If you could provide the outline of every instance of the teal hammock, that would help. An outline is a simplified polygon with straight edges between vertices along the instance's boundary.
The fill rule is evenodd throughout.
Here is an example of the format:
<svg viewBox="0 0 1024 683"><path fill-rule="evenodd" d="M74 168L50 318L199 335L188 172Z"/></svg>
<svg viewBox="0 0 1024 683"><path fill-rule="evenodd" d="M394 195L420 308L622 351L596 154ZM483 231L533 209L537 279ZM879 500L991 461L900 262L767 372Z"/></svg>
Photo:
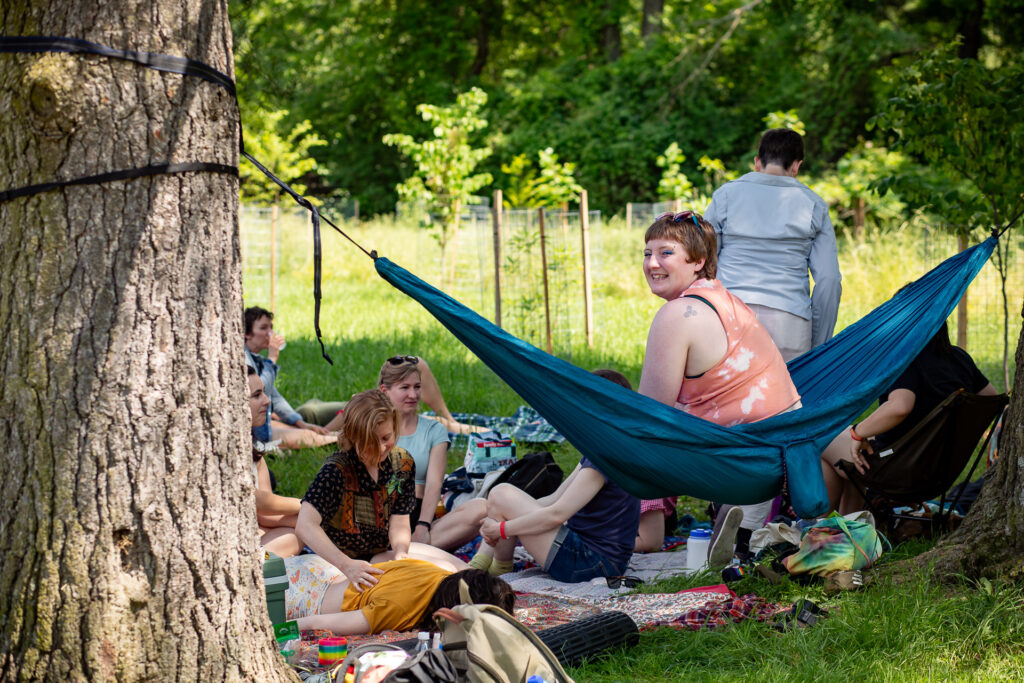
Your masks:
<svg viewBox="0 0 1024 683"><path fill-rule="evenodd" d="M421 304L583 454L595 462L605 475L634 495L645 499L681 494L727 503L744 504L770 499L787 487L795 512L804 518L823 514L829 505L820 467L820 453L836 434L858 416L895 380L941 326L991 254L997 242L995 236L948 259L826 343L787 364L804 407L759 422L724 428L630 391L525 343L385 258L374 259L379 276Z"/></svg>

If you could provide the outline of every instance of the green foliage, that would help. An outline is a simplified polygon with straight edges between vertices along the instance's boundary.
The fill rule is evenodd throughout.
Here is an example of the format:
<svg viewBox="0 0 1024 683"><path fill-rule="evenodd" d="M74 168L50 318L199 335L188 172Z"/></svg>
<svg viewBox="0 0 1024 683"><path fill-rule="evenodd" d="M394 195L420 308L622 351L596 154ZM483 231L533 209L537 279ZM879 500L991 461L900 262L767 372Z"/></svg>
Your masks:
<svg viewBox="0 0 1024 683"><path fill-rule="evenodd" d="M658 184L658 197L662 200L670 200L681 199L689 196L694 188L692 183L687 176L682 173L681 168L686 157L676 142L672 142L656 160L657 167L664 169Z"/></svg>
<svg viewBox="0 0 1024 683"><path fill-rule="evenodd" d="M1024 152L1024 89L1024 68L1019 64L990 69L977 60L956 58L949 47L924 55L907 69L903 80L884 112L876 118L877 125L895 131L897 147L924 160L936 171L948 179L947 190L934 195L933 206L956 226L1000 228L1016 220L1024 210L1024 184L1021 180L1019 164ZM890 175L879 187L886 190L901 179Z"/></svg>
<svg viewBox="0 0 1024 683"><path fill-rule="evenodd" d="M243 137L247 151L280 178L291 185L298 193L303 194L307 189L305 183L299 180L317 169L317 162L309 155L312 149L327 144L313 131L309 120L302 121L287 130L283 122L288 113L282 110L268 111L259 108L243 111L242 119ZM249 163L243 162L239 168L241 197L243 201L277 204L280 196L280 187Z"/></svg>
<svg viewBox="0 0 1024 683"><path fill-rule="evenodd" d="M921 168L901 153L868 142L864 142L841 158L833 169L809 183L810 187L827 201L836 220L837 230L843 228L855 232L869 225L883 225L898 221L907 213L908 206L895 190L881 195L876 186L878 181L895 173L903 173L909 171L919 172Z"/></svg>
<svg viewBox="0 0 1024 683"><path fill-rule="evenodd" d="M403 201L424 202L429 210L438 216L435 235L443 252L453 231L457 226L459 208L465 206L474 193L492 181L490 173L474 173L477 165L492 153L489 147L473 148L470 143L471 134L487 126L487 121L479 115L487 99L486 93L477 88L458 95L453 105L441 106L423 104L417 105L417 112L432 128L433 137L419 142L407 134L388 134L383 137L384 144L396 147L415 163L414 174L396 188Z"/></svg>
<svg viewBox="0 0 1024 683"><path fill-rule="evenodd" d="M790 129L798 133L802 136L806 135L806 129L803 121L799 117L796 109L790 109L786 111L777 111L768 113L763 119L766 129L785 128Z"/></svg>
<svg viewBox="0 0 1024 683"><path fill-rule="evenodd" d="M575 169L575 164L567 162L561 163L551 147L538 151L540 172L533 168L532 163L526 154L517 154L509 163L501 165L501 171L506 177L507 187L503 192L503 201L506 207L521 208L556 207L578 199L582 188L573 176Z"/></svg>

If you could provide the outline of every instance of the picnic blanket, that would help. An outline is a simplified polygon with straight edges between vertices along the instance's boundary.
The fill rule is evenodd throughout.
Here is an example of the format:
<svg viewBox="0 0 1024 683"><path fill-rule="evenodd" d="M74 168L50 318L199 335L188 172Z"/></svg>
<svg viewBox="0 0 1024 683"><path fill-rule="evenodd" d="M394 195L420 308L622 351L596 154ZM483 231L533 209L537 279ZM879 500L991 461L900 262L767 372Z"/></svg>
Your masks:
<svg viewBox="0 0 1024 683"><path fill-rule="evenodd" d="M600 598L629 593L633 588L622 585L615 589L609 588L606 579L599 577L588 582L574 583L566 583L555 580L537 566L523 571L502 575L503 579L508 582L517 593L526 593L573 598ZM691 571L686 568L686 550L670 552L646 553L634 553L626 570L628 576L640 578L646 583L685 574Z"/></svg>
<svg viewBox="0 0 1024 683"><path fill-rule="evenodd" d="M539 413L529 406L520 406L511 417L501 417L489 416L472 413L453 413L452 417L458 422L481 427L481 431L493 430L512 437L518 442L545 443L561 443L566 440ZM460 445L465 447L468 442L468 435L449 433L453 449ZM423 415L434 415L431 411Z"/></svg>

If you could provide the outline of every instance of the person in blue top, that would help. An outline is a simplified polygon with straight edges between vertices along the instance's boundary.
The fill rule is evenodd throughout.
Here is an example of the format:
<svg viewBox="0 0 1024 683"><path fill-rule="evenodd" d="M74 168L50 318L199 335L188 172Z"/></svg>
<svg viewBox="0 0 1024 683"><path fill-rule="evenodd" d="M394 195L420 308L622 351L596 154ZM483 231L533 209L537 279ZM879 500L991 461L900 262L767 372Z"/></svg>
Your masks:
<svg viewBox="0 0 1024 683"><path fill-rule="evenodd" d="M606 478L587 457L583 457L579 464L554 493L538 500L513 485L501 484L493 488L488 495L487 516L479 527L484 542L469 565L499 575L511 571L514 548L518 539L540 566L556 580L569 583L587 581L596 577L614 577L623 575L631 557L640 519L640 501Z"/></svg>
<svg viewBox="0 0 1024 683"><path fill-rule="evenodd" d="M262 381L267 395L270 399L270 405L267 410L267 418L261 426L253 428L253 437L262 443L280 439L284 447L294 448L323 445L337 441L335 436L330 434L324 427L306 422L303 418L276 389L275 384L279 369L277 362L284 337L273 332L273 313L265 309L253 306L245 309L243 316L246 364L255 370ZM271 416L276 416L278 422L272 425ZM260 354L265 349L268 354L266 358Z"/></svg>
<svg viewBox="0 0 1024 683"><path fill-rule="evenodd" d="M441 494L441 486L446 472L449 441L447 428L438 420L419 415L419 405L423 395L422 359L415 355L389 357L381 368L378 379L378 387L393 403L399 414L397 446L404 448L415 461L415 489L416 505L411 514L413 529L412 540L418 542L449 550L459 547L476 536L487 507L484 499L472 499L460 505L441 517L434 519Z"/></svg>

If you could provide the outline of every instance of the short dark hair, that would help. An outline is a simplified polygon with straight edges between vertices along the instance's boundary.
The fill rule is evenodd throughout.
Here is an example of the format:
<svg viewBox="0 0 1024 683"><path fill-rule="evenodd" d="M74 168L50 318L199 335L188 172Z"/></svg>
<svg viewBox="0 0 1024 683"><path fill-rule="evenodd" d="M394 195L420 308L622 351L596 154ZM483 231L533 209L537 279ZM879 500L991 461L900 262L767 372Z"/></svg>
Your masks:
<svg viewBox="0 0 1024 683"><path fill-rule="evenodd" d="M246 335L252 334L252 330L254 323L262 317L267 317L272 321L274 316L273 312L267 310L256 306L245 308L243 318L244 331Z"/></svg>
<svg viewBox="0 0 1024 683"><path fill-rule="evenodd" d="M627 377L622 373L613 369L598 369L591 372L593 374L613 382L627 389L632 390L633 388Z"/></svg>
<svg viewBox="0 0 1024 683"><path fill-rule="evenodd" d="M787 169L796 161L804 160L804 146L803 137L794 130L786 128L775 128L767 131L762 135L759 146L758 155L762 165L778 164Z"/></svg>
<svg viewBox="0 0 1024 683"><path fill-rule="evenodd" d="M248 365L246 365L246 378L248 378L248 376L256 375L257 374L255 370L252 366Z"/></svg>
<svg viewBox="0 0 1024 683"><path fill-rule="evenodd" d="M470 597L474 604L488 604L496 606L512 615L515 602L515 594L508 583L486 571L471 568L448 575L439 584L421 617L419 630L433 630L436 626L433 620L433 615L438 609L454 607L462 603L459 586L460 581L465 581L469 590Z"/></svg>

